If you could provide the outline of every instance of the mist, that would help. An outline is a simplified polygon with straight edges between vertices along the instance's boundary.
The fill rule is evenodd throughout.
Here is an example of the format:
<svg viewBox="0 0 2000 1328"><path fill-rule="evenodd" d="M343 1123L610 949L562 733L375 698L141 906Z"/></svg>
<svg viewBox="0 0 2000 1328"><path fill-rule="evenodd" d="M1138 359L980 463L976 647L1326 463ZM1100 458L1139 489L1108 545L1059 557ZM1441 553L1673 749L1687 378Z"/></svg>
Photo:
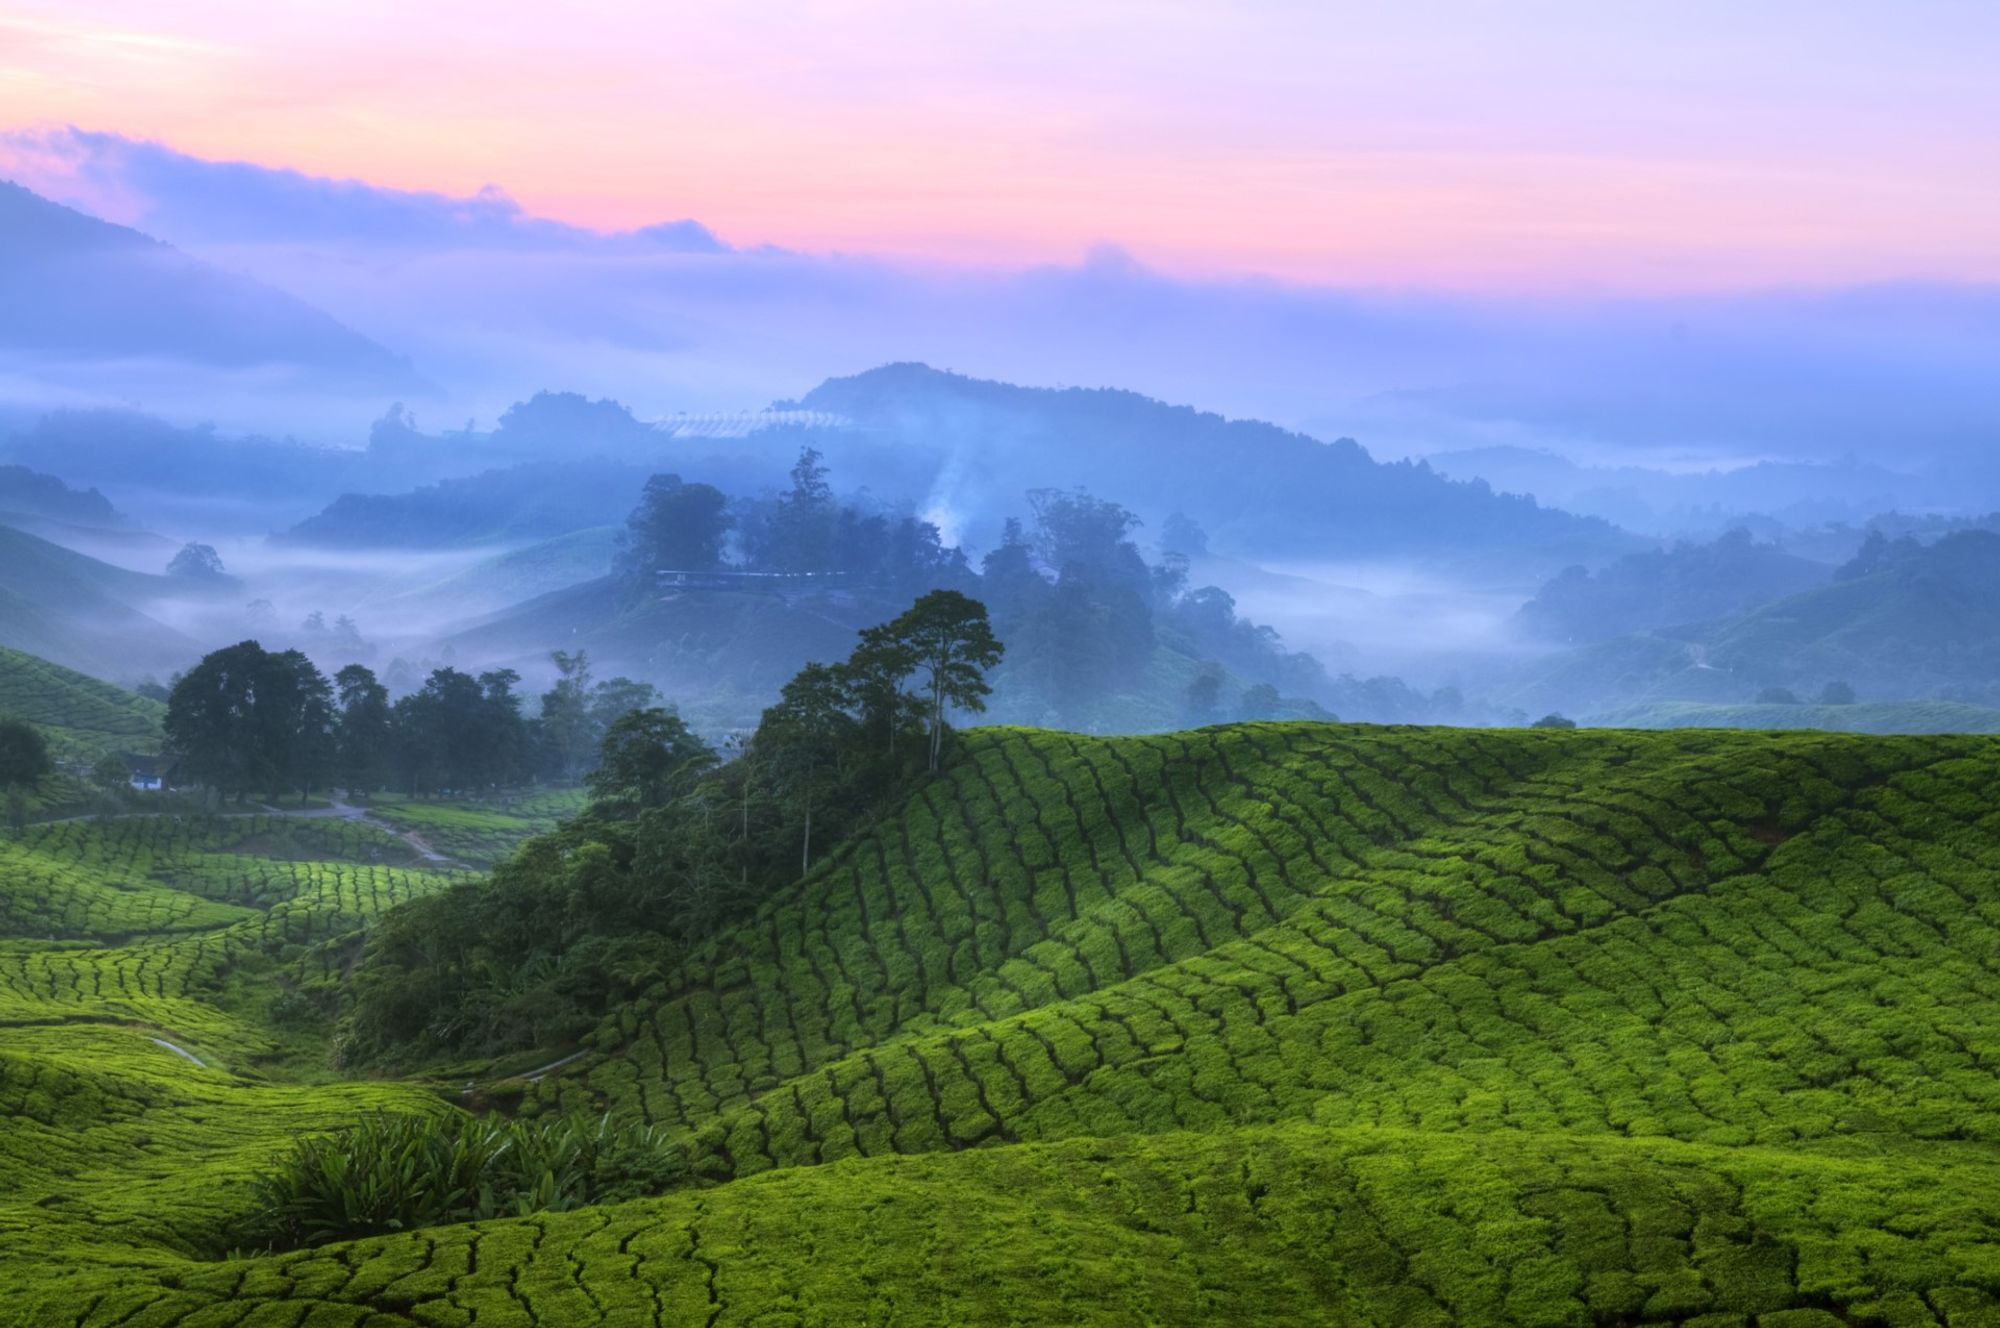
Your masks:
<svg viewBox="0 0 2000 1328"><path fill-rule="evenodd" d="M1987 457L2000 430L2000 289L1935 283L1639 297L1579 290L1486 294L1379 287L1328 289L1257 278L1171 276L1107 240L1072 264L1018 270L776 250L681 219L628 232L602 233L530 215L495 187L469 197L413 193L193 157L158 144L69 129L0 137L0 169L59 199L103 211L217 265L295 295L410 362L428 387L404 393L427 420L485 422L538 387L560 387L621 400L643 417L756 409L825 378L911 358L1013 383L1108 385L1361 442L1386 459L1500 446L1548 449L1583 464L1729 469L1764 460L1830 462L1846 456L1951 479L1967 503L2000 506L2000 484ZM235 380L181 395L161 376L137 375L129 392L170 415L206 418L348 444L387 400L365 393L347 410L324 398L292 403L283 384ZM104 390L118 374L91 377L73 366L57 374L15 370L66 392Z"/></svg>

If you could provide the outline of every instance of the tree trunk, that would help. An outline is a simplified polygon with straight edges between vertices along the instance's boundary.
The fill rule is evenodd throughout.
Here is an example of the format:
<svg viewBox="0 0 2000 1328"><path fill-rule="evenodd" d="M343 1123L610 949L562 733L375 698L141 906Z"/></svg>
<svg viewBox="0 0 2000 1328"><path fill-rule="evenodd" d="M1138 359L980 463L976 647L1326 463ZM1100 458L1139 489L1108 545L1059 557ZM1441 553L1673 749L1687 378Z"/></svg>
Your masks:
<svg viewBox="0 0 2000 1328"><path fill-rule="evenodd" d="M801 862L801 877L809 871L812 818L812 808L810 798L808 798L805 807L805 815Z"/></svg>

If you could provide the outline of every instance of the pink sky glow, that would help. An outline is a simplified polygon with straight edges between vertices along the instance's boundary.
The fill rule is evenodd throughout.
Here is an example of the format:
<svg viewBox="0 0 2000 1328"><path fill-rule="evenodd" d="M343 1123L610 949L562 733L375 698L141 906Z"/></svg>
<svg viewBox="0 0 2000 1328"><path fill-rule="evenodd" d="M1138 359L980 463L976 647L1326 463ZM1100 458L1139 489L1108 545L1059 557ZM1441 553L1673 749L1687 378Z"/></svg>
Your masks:
<svg viewBox="0 0 2000 1328"><path fill-rule="evenodd" d="M271 3L0 0L0 130L67 125L156 140L192 154L458 195L497 182L532 212L605 229L692 216L731 241L982 266L1068 261L1107 240L1172 273L1265 275L1289 281L1519 290L1681 290L1915 278L2000 282L2000 6L1981 0L1562 1L1361 3L1015 0L1005 4L806 0L783 3ZM10 164L33 187L34 163Z"/></svg>

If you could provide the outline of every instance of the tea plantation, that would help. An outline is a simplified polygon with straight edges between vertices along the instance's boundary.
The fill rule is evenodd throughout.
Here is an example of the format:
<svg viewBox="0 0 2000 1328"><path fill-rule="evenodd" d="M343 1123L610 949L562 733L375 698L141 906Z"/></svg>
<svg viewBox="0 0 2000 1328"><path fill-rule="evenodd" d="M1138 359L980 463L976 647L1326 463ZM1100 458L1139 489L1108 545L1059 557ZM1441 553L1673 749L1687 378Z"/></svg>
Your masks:
<svg viewBox="0 0 2000 1328"><path fill-rule="evenodd" d="M389 905L450 878L410 867L401 841L349 823L166 822L44 827L0 848L0 1124L0 1322L83 1326L734 1324L1499 1324L1783 1328L2000 1324L2000 740L1718 731L1474 731L1262 723L1126 740L998 729L967 733L942 777L600 1026L581 1057L534 1081L467 1069L444 1096L420 1084L342 1079L333 1011L356 931ZM248 1205L252 1178L296 1138L382 1112L446 1112L469 1075L473 1105L530 1118L584 1112L656 1127L687 1155L687 1183L621 1204L411 1231L284 1253L229 1257L214 1236Z"/></svg>
<svg viewBox="0 0 2000 1328"><path fill-rule="evenodd" d="M43 732L58 758L83 760L118 750L157 751L164 705L27 653L0 647L0 715L27 720Z"/></svg>

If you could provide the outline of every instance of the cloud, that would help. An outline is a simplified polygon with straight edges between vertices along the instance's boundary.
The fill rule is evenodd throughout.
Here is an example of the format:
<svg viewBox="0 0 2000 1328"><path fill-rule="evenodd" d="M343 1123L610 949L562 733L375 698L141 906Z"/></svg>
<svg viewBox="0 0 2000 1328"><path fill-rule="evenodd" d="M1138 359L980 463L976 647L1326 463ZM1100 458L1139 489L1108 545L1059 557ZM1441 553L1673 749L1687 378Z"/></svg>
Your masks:
<svg viewBox="0 0 2000 1328"><path fill-rule="evenodd" d="M37 191L80 206L112 199L120 220L188 247L268 242L541 251L719 253L729 248L701 223L682 219L627 232L604 233L530 215L499 186L489 185L470 197L387 189L352 180L334 180L242 162L209 161L155 143L66 127L0 133L0 169Z"/></svg>
<svg viewBox="0 0 2000 1328"><path fill-rule="evenodd" d="M446 392L427 415L485 420L542 386L617 397L646 417L757 407L833 376L910 358L976 375L1028 383L1122 386L1181 403L1357 438L1378 455L1399 456L1499 443L1547 447L1587 460L1701 463L1856 455L1902 468L1955 466L1991 455L2000 439L2000 286L1927 284L1620 299L1336 289L1266 281L1175 277L1109 241L1074 263L1004 271L725 244L695 220L606 234L531 215L497 188L459 199L200 158L112 135L63 130L0 136L0 166L69 201L101 196L130 211L117 218L297 294L409 358ZM2000 478L1964 501L2000 506Z"/></svg>

